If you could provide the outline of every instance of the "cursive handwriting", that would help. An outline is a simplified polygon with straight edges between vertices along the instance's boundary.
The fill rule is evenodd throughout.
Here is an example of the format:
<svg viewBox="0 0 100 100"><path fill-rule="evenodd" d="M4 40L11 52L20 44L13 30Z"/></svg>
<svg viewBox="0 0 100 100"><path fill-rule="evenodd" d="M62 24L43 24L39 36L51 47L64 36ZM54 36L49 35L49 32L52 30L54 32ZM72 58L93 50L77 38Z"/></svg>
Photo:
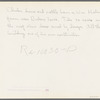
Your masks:
<svg viewBox="0 0 100 100"><path fill-rule="evenodd" d="M75 52L77 50L77 46L75 45L71 45L64 48L52 48L54 47L49 48L45 48L41 49L43 48L38 49L34 48L30 48L26 45L21 45L20 48L20 52L21 54L30 55L44 55L55 54L64 53L68 53Z"/></svg>

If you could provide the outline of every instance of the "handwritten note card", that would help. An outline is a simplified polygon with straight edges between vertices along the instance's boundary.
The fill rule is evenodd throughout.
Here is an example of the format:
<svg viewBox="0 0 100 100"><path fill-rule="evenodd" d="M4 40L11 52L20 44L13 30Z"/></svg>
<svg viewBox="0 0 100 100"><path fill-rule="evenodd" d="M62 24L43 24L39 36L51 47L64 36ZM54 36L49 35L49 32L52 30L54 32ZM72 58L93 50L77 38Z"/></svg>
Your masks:
<svg viewBox="0 0 100 100"><path fill-rule="evenodd" d="M0 98L59 98L81 98L79 97L86 98L100 98L100 2L0 2Z"/></svg>

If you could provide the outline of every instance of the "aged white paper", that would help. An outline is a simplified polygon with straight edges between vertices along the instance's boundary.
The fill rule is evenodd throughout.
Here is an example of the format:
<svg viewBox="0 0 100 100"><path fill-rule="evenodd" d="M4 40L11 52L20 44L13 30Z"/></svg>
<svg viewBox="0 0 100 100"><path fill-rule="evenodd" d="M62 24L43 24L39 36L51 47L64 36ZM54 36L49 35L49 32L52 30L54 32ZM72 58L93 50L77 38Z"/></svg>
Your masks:
<svg viewBox="0 0 100 100"><path fill-rule="evenodd" d="M100 98L100 2L0 2L0 98Z"/></svg>

